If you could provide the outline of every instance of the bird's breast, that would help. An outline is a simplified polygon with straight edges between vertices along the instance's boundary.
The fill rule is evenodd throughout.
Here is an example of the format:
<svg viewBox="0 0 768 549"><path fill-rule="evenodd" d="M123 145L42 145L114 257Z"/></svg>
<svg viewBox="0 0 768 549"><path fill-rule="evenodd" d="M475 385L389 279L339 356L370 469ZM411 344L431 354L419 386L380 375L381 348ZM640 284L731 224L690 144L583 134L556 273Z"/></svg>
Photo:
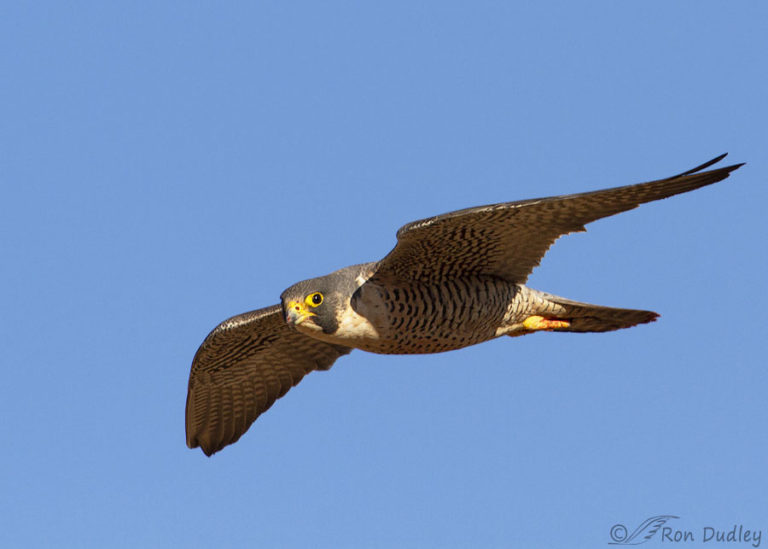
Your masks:
<svg viewBox="0 0 768 549"><path fill-rule="evenodd" d="M349 345L372 352L390 354L432 353L457 349L493 338L502 321L508 304L514 297L517 285L491 277L467 277L434 284L411 283L389 286L368 282L360 286L350 299L349 308L341 316L337 336L349 340Z"/></svg>

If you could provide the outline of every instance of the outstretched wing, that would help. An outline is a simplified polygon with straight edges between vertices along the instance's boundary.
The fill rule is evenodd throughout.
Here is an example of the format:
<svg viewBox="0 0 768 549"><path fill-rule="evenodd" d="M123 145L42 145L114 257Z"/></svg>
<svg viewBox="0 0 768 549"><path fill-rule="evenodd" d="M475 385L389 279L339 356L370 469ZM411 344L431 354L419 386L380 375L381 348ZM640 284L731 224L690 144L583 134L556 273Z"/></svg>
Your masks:
<svg viewBox="0 0 768 549"><path fill-rule="evenodd" d="M585 193L504 203L461 210L407 224L397 232L397 246L378 264L375 277L383 281L410 280L430 283L467 275L491 275L517 283L524 282L556 239L568 233L585 230L584 224L634 208L641 204L686 192L723 180L742 163L705 172L700 171L724 159L724 154L696 168L666 179Z"/></svg>
<svg viewBox="0 0 768 549"><path fill-rule="evenodd" d="M319 341L294 330L285 323L280 305L276 305L233 317L223 322L208 335L194 357L190 373L186 409L186 429L187 445L191 448L199 446L208 456L239 439L256 419L308 373L314 370L330 368L337 358L350 352L350 348Z"/></svg>

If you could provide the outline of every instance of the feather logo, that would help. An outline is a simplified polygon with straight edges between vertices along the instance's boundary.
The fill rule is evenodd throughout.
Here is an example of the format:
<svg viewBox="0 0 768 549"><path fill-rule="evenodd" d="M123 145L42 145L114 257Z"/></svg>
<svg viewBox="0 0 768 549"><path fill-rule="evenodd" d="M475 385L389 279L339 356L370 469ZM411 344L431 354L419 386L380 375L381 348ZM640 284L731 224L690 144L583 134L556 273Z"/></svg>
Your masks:
<svg viewBox="0 0 768 549"><path fill-rule="evenodd" d="M612 545L638 545L646 542L651 539L660 528L670 519L676 519L680 517L669 515L660 515L648 518L643 522L629 535L627 528L622 524L615 524L610 531L610 535L611 541L607 542Z"/></svg>

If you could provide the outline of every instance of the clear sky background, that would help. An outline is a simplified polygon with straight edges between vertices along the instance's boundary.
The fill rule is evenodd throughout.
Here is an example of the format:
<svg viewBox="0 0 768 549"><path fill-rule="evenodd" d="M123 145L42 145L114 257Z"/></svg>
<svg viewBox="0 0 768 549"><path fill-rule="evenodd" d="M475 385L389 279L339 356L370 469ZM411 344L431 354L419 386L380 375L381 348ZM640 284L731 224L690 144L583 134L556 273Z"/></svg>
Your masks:
<svg viewBox="0 0 768 549"><path fill-rule="evenodd" d="M698 533L704 527L761 529L768 544L768 405L766 256L768 184L768 7L765 2L490 2L4 3L0 7L0 328L3 379L0 390L0 547L608 547L610 527L621 522L630 530L652 515L677 515L669 524ZM285 286L347 265L378 259L393 247L397 227L416 219L479 204L585 191L659 178L685 170L724 152L747 165L723 183L591 224L588 232L560 239L528 282L532 287L595 304L654 309L663 316L654 324L608 334L546 334L503 339L443 355L395 357L353 352L327 372L311 374L255 423L241 441L210 458L185 447L184 410L189 364L207 332L228 316L276 303Z"/></svg>

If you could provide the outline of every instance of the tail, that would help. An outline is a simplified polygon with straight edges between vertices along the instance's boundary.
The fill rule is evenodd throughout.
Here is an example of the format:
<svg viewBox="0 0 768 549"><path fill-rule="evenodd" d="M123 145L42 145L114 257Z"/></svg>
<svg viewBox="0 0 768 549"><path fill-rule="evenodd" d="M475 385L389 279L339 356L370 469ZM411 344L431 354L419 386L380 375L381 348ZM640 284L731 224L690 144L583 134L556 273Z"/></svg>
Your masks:
<svg viewBox="0 0 768 549"><path fill-rule="evenodd" d="M636 325L655 321L659 315L651 311L615 308L578 302L550 294L541 293L540 297L551 304L546 314L547 318L568 321L569 326L556 328L552 331L575 332L606 332L631 327Z"/></svg>

